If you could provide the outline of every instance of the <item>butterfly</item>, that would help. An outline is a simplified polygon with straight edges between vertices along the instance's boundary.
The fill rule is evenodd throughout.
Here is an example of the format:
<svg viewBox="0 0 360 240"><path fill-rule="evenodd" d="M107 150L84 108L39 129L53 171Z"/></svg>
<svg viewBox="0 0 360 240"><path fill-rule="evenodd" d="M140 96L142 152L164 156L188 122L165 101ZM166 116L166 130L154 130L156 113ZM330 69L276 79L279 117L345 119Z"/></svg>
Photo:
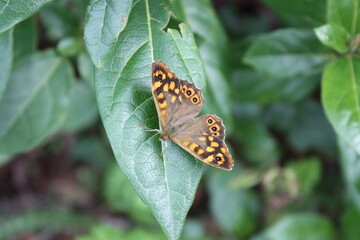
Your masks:
<svg viewBox="0 0 360 240"><path fill-rule="evenodd" d="M207 114L202 116L196 117L200 112L204 101L201 90L197 88L194 84L186 80L179 79L163 62L155 61L152 65L152 92L156 107L161 127L160 135L160 139L165 140L171 140L198 159L207 164L225 170L232 170L234 163L233 159L224 141L226 136L225 132L225 128L221 119L214 114Z"/></svg>

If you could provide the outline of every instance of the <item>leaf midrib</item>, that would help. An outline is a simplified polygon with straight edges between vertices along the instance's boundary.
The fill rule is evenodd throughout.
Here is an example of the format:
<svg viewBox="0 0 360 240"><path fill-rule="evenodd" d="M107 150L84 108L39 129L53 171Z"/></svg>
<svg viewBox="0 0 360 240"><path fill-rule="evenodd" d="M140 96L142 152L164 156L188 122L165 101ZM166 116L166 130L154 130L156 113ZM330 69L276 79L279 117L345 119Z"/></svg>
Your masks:
<svg viewBox="0 0 360 240"><path fill-rule="evenodd" d="M151 54L151 62L154 62L153 41L151 25L151 18L149 6L149 0L145 0L146 5L146 9L147 19L148 24L149 38ZM164 171L165 181L167 193L168 204L170 209L169 210L171 214L172 212L172 205L170 199L170 189L168 184L167 171L166 165L165 163L166 159L163 158ZM175 239L174 225L174 221L172 217L171 218L171 226L172 238L170 239Z"/></svg>

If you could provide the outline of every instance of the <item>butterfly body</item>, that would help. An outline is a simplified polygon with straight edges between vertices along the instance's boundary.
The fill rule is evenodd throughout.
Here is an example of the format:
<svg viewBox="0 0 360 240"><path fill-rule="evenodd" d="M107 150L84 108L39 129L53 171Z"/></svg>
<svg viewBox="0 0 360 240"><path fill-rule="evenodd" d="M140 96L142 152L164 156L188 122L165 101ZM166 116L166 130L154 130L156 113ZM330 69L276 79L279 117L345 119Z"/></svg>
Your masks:
<svg viewBox="0 0 360 240"><path fill-rule="evenodd" d="M157 61L152 64L152 91L158 114L161 126L160 139L165 140L171 140L200 160L208 164L224 170L231 170L233 166L233 160L224 141L225 137L225 128L220 118L213 114L207 114L199 117L195 117L199 114L204 101L201 90L196 87L193 83L180 79L162 62Z"/></svg>

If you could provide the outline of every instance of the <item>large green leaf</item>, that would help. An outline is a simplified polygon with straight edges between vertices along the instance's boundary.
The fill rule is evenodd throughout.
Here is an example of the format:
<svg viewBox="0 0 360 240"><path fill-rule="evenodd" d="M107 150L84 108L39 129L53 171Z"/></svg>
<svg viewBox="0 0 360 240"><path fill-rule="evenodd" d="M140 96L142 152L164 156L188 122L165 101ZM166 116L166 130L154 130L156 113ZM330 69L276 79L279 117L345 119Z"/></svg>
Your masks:
<svg viewBox="0 0 360 240"><path fill-rule="evenodd" d="M13 59L13 29L11 29L5 32L1 33L0 34L0 57L1 61L0 68L0 102L6 88L6 86L10 76Z"/></svg>
<svg viewBox="0 0 360 240"><path fill-rule="evenodd" d="M0 1L0 32L6 31L8 29L19 22L29 17L38 11L42 6L51 1L52 0L7 0L5 1Z"/></svg>
<svg viewBox="0 0 360 240"><path fill-rule="evenodd" d="M360 154L355 151L351 146L346 143L343 139L339 138L338 144L339 144L342 171L344 176L343 176L346 184L347 190L351 199L360 212L360 158Z"/></svg>
<svg viewBox="0 0 360 240"><path fill-rule="evenodd" d="M205 72L208 80L207 83L207 90L204 94L206 99L204 110L207 112L212 112L223 118L228 128L231 132L233 122L231 116L231 90L229 84L230 75L227 66L227 58L226 54L228 42L225 31L222 27L216 14L212 6L211 1L207 0L199 0L195 1L191 0L176 0L175 3L182 7L182 12L185 12L184 19L190 26L192 31L199 37L197 42L199 47L200 53L205 65Z"/></svg>
<svg viewBox="0 0 360 240"><path fill-rule="evenodd" d="M298 213L296 214L290 214L284 217L277 222L271 226L262 234L256 237L252 238L252 240L297 240L302 239L325 240L332 240L336 239L334 228L331 224L329 220L319 215L312 213Z"/></svg>
<svg viewBox="0 0 360 240"><path fill-rule="evenodd" d="M291 27L310 27L308 28L316 27L325 23L326 11L326 0L317 0L313 1L303 0L297 0L293 1L285 0L263 0L268 6L272 8L284 23Z"/></svg>
<svg viewBox="0 0 360 240"><path fill-rule="evenodd" d="M129 16L133 2L132 0L122 0L118 1L106 0L99 0L97 1L92 1L89 7L88 13L86 17L86 26L84 30L84 39L90 55L95 65L98 67L102 66L105 55L107 54L112 44L118 40L119 35L124 29L128 23Z"/></svg>
<svg viewBox="0 0 360 240"><path fill-rule="evenodd" d="M323 76L322 85L322 100L326 114L337 133L341 136L360 154L360 101L359 96L360 74L360 58L353 58L349 56L336 59L327 65Z"/></svg>
<svg viewBox="0 0 360 240"><path fill-rule="evenodd" d="M328 61L331 56L318 40L313 32L309 30L289 29L276 31L258 38L253 44L247 52L243 60L258 71L269 75L276 78L289 78L309 76L321 73L324 64Z"/></svg>
<svg viewBox="0 0 360 240"><path fill-rule="evenodd" d="M358 0L328 0L328 5L327 14L329 24L334 24L339 25L345 28L351 35L353 37L360 32L360 5Z"/></svg>
<svg viewBox="0 0 360 240"><path fill-rule="evenodd" d="M180 236L186 215L192 203L202 172L202 164L180 148L170 141L158 141L159 135L148 131L141 125L153 128L159 128L157 115L151 92L151 65L153 61L160 60L166 63L180 78L195 82L198 87L204 88L204 73L200 57L195 44L194 38L187 25L183 24L179 25L181 33L172 29L162 30L167 24L171 15L157 0L141 0L135 2L130 6L126 6L122 3L114 1L110 4L115 4L112 9L124 8L131 9L126 25L106 53L100 68L95 71L95 88L101 116L115 156L120 166L145 204L149 206L169 239L176 239ZM89 8L89 18L85 26L87 30L85 33L92 34L91 27L102 25L102 31L115 28L118 23L102 20L110 16L103 15L104 5L107 5L107 1L98 1ZM91 56L96 56L98 49L91 44L87 46ZM118 13L116 19L123 18L122 13ZM116 11L108 13L112 16ZM98 61L97 57L93 60Z"/></svg>
<svg viewBox="0 0 360 240"><path fill-rule="evenodd" d="M71 67L69 63L63 59L57 57L53 51L45 51L47 52L36 53L21 59L15 64L8 84L3 97L0 102L0 111L3 115L0 119L0 153L16 153L25 151L34 147L56 131L65 118L69 100L73 79Z"/></svg>

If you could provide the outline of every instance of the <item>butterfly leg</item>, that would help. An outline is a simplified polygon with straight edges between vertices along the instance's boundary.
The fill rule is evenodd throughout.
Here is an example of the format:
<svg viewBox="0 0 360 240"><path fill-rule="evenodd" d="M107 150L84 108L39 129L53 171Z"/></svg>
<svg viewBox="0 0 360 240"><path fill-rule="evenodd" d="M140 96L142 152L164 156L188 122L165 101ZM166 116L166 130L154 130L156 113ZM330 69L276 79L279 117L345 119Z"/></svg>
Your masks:
<svg viewBox="0 0 360 240"><path fill-rule="evenodd" d="M160 133L162 132L158 129L153 129L143 125L138 124L139 127L142 127L146 129L146 131L151 132L155 132Z"/></svg>

